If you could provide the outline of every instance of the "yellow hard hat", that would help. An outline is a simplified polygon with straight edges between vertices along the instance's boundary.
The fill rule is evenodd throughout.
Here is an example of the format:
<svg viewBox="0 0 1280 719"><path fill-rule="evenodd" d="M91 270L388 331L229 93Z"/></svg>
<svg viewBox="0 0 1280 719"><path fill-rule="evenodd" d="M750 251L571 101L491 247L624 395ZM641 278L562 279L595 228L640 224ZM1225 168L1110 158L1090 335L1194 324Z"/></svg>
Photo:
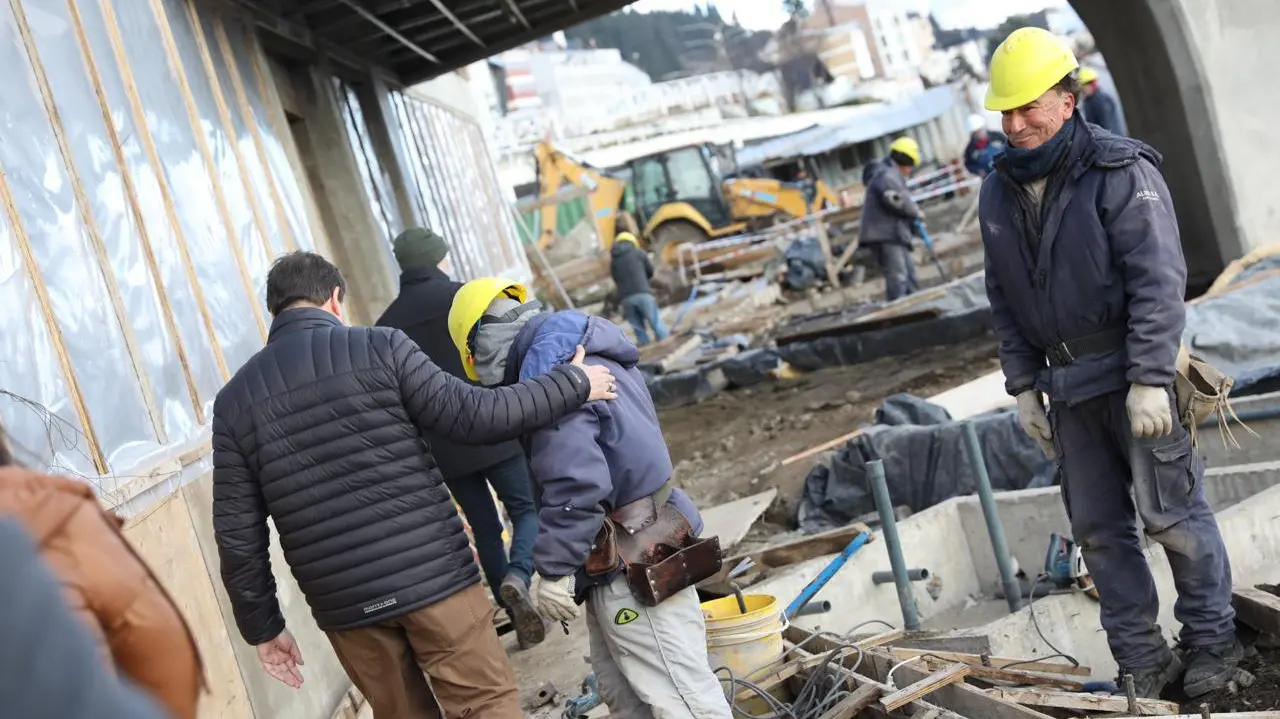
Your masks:
<svg viewBox="0 0 1280 719"><path fill-rule="evenodd" d="M525 286L512 280L495 277L484 277L467 282L456 293L448 315L448 327L451 338L458 349L465 372L470 379L478 380L471 344L474 338L474 332L485 311L494 300L503 295L523 304L527 301L528 291Z"/></svg>
<svg viewBox="0 0 1280 719"><path fill-rule="evenodd" d="M615 239L615 243L628 242L638 247L639 246L638 241L634 234L625 231L616 235Z"/></svg>
<svg viewBox="0 0 1280 719"><path fill-rule="evenodd" d="M920 164L920 152L918 144L914 139L906 136L902 136L892 141L890 148L890 152L898 152L910 158L913 166Z"/></svg>
<svg viewBox="0 0 1280 719"><path fill-rule="evenodd" d="M1081 67L1077 76L1080 83L1085 85L1090 84L1098 80L1099 75L1095 70L1089 67Z"/></svg>
<svg viewBox="0 0 1280 719"><path fill-rule="evenodd" d="M1077 59L1065 42L1050 32L1041 28L1025 27L1014 31L995 50L990 65L990 82L984 103L987 110L1003 112L1021 107L1034 101L1078 67Z"/></svg>

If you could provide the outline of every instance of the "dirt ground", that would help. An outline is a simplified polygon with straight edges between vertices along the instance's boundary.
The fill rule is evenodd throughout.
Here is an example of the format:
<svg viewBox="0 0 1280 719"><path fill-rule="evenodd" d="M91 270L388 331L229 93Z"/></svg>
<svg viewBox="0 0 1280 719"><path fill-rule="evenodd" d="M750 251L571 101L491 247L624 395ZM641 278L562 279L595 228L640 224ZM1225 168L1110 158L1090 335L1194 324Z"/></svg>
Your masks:
<svg viewBox="0 0 1280 719"><path fill-rule="evenodd" d="M774 380L752 387L720 393L697 405L662 411L660 420L675 467L675 479L701 507L714 506L773 487L779 489L779 501L766 516L774 532L793 529L800 489L815 460L806 459L781 467L782 459L851 431L872 420L875 410L887 396L904 391L926 398L998 369L994 336L985 336L962 344L935 348L849 367L824 369L793 380Z"/></svg>

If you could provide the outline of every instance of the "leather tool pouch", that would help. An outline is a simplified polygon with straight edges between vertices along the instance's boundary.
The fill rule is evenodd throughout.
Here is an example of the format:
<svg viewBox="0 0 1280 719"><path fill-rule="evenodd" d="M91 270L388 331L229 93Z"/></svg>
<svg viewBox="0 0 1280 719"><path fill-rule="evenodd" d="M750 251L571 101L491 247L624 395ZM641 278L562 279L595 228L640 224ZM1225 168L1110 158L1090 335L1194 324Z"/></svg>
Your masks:
<svg viewBox="0 0 1280 719"><path fill-rule="evenodd" d="M629 586L636 599L647 606L656 606L667 598L717 573L721 569L722 554L717 537L701 539L694 536L689 522L679 510L668 502L671 492L669 485L664 485L658 492L615 509L607 515L586 565L587 575L600 576L616 570L621 566L626 574Z"/></svg>
<svg viewBox="0 0 1280 719"><path fill-rule="evenodd" d="M1224 446L1240 448L1229 425L1228 418L1233 419L1255 437L1256 433L1241 422L1231 406L1228 398L1234 383L1233 378L1226 375L1199 356L1191 354L1186 347L1181 346L1176 360L1175 391L1179 420L1190 432L1193 443L1197 442L1197 426L1216 416Z"/></svg>

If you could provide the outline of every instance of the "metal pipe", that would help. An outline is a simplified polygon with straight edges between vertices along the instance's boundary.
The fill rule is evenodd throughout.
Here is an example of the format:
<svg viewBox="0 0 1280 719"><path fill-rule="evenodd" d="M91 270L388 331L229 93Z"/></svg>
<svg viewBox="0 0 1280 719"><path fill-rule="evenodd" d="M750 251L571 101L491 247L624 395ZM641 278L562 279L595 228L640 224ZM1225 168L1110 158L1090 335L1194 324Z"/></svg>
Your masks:
<svg viewBox="0 0 1280 719"><path fill-rule="evenodd" d="M1002 525L998 514L993 492L974 423L964 422L963 431L970 461L975 475L977 490L1000 575L1005 597L1011 612L1017 612L1023 605L1022 593L1013 566Z"/></svg>
<svg viewBox="0 0 1280 719"><path fill-rule="evenodd" d="M832 608L832 603L828 600L819 600L811 602L796 612L795 616L801 616L823 614L829 612Z"/></svg>
<svg viewBox="0 0 1280 719"><path fill-rule="evenodd" d="M923 581L928 580L930 576L929 571L925 568L914 568L906 570L909 581ZM890 583L894 581L894 576L892 571L877 571L872 574L872 582L877 585Z"/></svg>
<svg viewBox="0 0 1280 719"><path fill-rule="evenodd" d="M910 584L907 565L903 556L900 539L897 530L895 514L884 472L882 460L874 460L866 464L871 481L875 501L881 522L881 530L889 556L905 627L909 631L920 630L920 622L913 589Z"/></svg>

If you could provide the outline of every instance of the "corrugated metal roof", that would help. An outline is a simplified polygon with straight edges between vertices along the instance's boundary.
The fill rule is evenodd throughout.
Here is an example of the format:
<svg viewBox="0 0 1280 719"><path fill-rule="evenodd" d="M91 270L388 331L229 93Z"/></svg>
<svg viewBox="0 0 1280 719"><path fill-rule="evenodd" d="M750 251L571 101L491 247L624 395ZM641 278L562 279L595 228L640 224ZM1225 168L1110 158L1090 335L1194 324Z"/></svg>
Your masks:
<svg viewBox="0 0 1280 719"><path fill-rule="evenodd" d="M778 159L822 154L841 147L896 133L939 117L949 110L956 102L955 92L949 85L930 89L909 99L895 103L857 106L860 112L838 120L825 122L794 133L745 148L737 152L738 163L742 166L759 165Z"/></svg>

